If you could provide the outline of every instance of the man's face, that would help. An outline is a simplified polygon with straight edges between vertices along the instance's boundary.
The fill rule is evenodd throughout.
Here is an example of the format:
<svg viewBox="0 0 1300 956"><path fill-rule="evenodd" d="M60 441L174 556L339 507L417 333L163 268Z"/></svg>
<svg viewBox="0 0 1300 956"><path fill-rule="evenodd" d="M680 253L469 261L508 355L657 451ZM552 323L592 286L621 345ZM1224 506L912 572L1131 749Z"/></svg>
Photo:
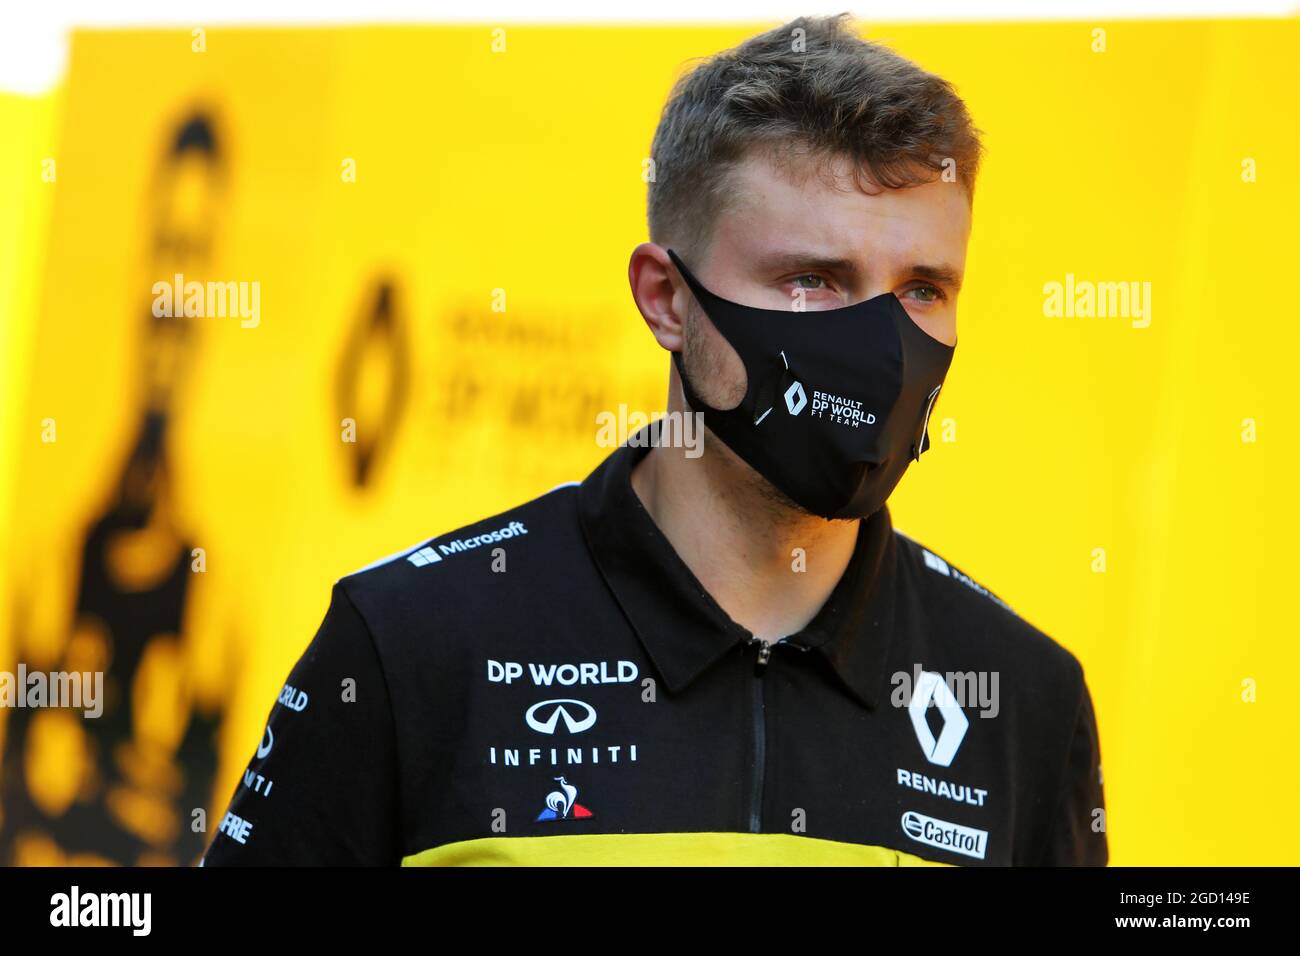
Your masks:
<svg viewBox="0 0 1300 956"><path fill-rule="evenodd" d="M762 155L754 154L732 173L732 206L719 216L705 262L686 264L713 293L747 306L788 311L801 289L806 311L840 308L893 291L915 323L932 337L950 346L956 343L957 298L963 276L971 216L966 192L958 183L938 181L912 187L864 192L854 185L849 160L836 158L818 175L812 166L800 166L792 177ZM701 398L717 409L733 408L745 397L746 373L739 356L694 304L685 323L684 362Z"/></svg>

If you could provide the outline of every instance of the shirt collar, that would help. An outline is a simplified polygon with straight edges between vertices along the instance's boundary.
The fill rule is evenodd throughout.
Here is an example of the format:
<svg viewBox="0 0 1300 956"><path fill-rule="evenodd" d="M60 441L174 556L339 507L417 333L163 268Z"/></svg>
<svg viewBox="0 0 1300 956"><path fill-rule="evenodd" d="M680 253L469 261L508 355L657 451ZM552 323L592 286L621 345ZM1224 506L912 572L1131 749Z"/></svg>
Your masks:
<svg viewBox="0 0 1300 956"><path fill-rule="evenodd" d="M727 615L677 554L641 502L630 482L631 469L649 452L649 447L624 444L611 453L582 483L578 493L579 521L594 561L670 692L681 691L720 657L753 635ZM831 665L848 690L865 706L874 710L881 694L894 618L896 542L887 508L860 522L856 546L847 568L823 607L805 629L787 640L817 650Z"/></svg>

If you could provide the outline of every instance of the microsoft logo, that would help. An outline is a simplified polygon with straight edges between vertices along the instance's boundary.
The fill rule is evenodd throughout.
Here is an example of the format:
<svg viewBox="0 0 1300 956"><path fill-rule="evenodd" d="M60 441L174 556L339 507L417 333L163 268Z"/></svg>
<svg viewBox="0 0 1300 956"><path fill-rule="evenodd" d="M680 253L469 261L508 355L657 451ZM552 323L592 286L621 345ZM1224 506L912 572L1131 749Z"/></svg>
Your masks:
<svg viewBox="0 0 1300 956"><path fill-rule="evenodd" d="M432 563L442 561L442 557L433 547L425 547L408 556L407 560L417 567L422 567Z"/></svg>

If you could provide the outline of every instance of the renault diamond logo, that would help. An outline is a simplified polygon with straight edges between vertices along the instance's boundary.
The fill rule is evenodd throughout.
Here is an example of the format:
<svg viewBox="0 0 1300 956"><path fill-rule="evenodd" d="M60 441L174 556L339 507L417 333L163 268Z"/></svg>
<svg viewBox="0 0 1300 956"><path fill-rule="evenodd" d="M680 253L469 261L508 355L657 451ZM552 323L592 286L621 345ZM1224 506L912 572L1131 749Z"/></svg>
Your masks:
<svg viewBox="0 0 1300 956"><path fill-rule="evenodd" d="M922 671L908 708L909 714L920 745L927 759L932 763L945 767L950 766L969 726L969 721L952 692L939 673ZM937 706L944 725L936 740L926 719L927 710L932 699Z"/></svg>
<svg viewBox="0 0 1300 956"><path fill-rule="evenodd" d="M576 734L589 729L595 724L597 715L595 709L587 703L574 699L552 699L539 702L528 709L525 715L525 720L529 727L544 734L553 735L556 731L558 721L562 718L569 734ZM538 720L539 713L549 713L545 720ZM582 715L576 719L574 713Z"/></svg>
<svg viewBox="0 0 1300 956"><path fill-rule="evenodd" d="M787 389L784 395L788 410L791 415L796 415L803 410L807 403L807 398L803 387L800 382L796 381Z"/></svg>

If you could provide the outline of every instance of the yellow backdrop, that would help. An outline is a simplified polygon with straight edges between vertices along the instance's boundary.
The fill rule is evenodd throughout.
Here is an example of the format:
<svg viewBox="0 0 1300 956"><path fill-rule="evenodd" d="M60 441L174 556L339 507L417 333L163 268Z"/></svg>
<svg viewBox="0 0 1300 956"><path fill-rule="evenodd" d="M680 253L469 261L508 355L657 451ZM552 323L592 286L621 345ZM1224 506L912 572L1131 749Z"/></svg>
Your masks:
<svg viewBox="0 0 1300 956"><path fill-rule="evenodd" d="M766 25L713 28L495 27L79 32L61 95L0 102L3 161L0 489L0 650L35 667L108 665L115 718L92 722L0 709L0 848L11 861L191 862L206 836L193 834L194 809L223 810L283 678L321 619L332 580L378 557L586 474L609 451L595 444L598 411L663 407L668 361L642 326L626 287L627 253L645 237L643 163L665 95L687 60L732 45ZM1295 639L1287 549L1296 539L1296 407L1289 395L1300 332L1287 278L1295 273L1300 21L864 26L864 33L954 81L987 137L956 356L927 455L891 501L897 525L969 570L1082 659L1099 717L1113 864L1293 864ZM230 317L154 320L151 284L174 274L259 284L257 326ZM1048 315L1046 287L1120 282L1150 288L1150 318Z"/></svg>

